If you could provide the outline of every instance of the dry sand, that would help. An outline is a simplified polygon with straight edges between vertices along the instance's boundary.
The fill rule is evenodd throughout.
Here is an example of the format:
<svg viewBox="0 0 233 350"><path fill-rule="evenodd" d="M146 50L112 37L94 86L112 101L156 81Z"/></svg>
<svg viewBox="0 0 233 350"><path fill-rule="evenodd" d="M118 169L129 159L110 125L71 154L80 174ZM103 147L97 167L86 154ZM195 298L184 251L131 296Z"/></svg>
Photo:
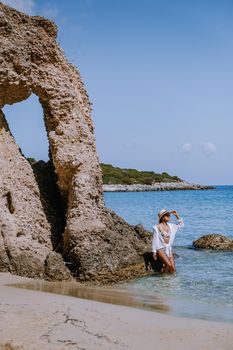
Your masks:
<svg viewBox="0 0 233 350"><path fill-rule="evenodd" d="M165 350L176 349L185 350L189 349L202 350L233 350L233 324L222 323L176 317L156 312L129 307L109 304L67 296L10 287L5 284L30 281L30 279L14 276L6 273L0 273L0 291L1 295L0 308L0 349L13 349L38 350L85 349L92 350L105 349L109 350L116 349L148 350L153 349Z"/></svg>

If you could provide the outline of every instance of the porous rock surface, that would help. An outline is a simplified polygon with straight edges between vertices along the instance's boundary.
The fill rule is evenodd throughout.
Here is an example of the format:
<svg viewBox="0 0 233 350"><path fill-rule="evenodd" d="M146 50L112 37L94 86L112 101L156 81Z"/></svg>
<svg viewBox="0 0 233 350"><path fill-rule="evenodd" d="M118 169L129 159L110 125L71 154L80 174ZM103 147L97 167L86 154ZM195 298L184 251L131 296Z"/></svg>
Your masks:
<svg viewBox="0 0 233 350"><path fill-rule="evenodd" d="M74 277L81 280L110 280L119 279L143 273L138 267L142 260L141 254L149 249L150 237L145 230L139 232L135 227L128 224L114 213L106 208L103 201L102 176L96 151L93 123L91 117L91 104L77 69L67 61L56 41L57 29L54 23L38 16L28 16L0 3L0 107L26 100L32 92L38 96L44 112L44 117L49 143L50 164L30 165L21 152L10 131L3 113L0 114L0 162L1 166L0 183L0 269L31 277L36 276L59 276L59 268L64 278L69 278L69 271L64 271L68 267ZM53 250L60 252L67 263L62 265L60 256L50 255ZM57 260L57 273L52 273L49 264L56 264ZM49 188L54 188L48 195Z"/></svg>
<svg viewBox="0 0 233 350"><path fill-rule="evenodd" d="M36 182L34 178L32 169L29 163L21 154L10 132L2 112L0 112L0 166L1 170L0 177L0 267L1 271L7 271L32 277L44 275L44 260L52 248L50 233L50 226L44 213L40 198L40 193Z"/></svg>
<svg viewBox="0 0 233 350"><path fill-rule="evenodd" d="M209 235L205 235L194 241L193 242L194 247L200 249L209 249L219 251L233 251L233 240L223 235L219 234L207 234Z"/></svg>

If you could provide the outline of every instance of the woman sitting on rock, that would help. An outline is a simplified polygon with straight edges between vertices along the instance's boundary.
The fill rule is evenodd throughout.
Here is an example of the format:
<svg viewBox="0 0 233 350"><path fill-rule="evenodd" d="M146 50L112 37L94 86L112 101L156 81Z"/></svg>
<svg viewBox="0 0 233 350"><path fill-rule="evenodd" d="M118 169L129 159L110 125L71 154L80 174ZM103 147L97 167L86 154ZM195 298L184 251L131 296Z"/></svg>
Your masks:
<svg viewBox="0 0 233 350"><path fill-rule="evenodd" d="M166 272L173 273L176 271L174 259L172 252L172 246L175 236L176 232L184 226L184 223L182 219L179 215L175 210L171 211L165 210L167 209L162 209L158 214L159 219L159 223L153 226L153 233L152 248L153 256L155 260L157 259L163 262L163 268L161 272ZM172 214L178 219L178 224L169 223L170 219L170 214Z"/></svg>

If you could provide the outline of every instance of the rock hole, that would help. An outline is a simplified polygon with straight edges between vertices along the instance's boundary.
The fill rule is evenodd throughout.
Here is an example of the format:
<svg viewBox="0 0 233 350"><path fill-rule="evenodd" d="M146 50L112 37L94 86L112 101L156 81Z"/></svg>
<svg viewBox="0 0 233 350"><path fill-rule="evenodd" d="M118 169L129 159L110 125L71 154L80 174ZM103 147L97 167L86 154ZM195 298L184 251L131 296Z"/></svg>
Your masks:
<svg viewBox="0 0 233 350"><path fill-rule="evenodd" d="M44 123L43 118L43 110L38 98L34 93L28 99L21 102L10 105L6 105L3 110L11 131L24 156L28 158L29 157L34 159L47 161L49 159L48 150L49 148L47 134Z"/></svg>
<svg viewBox="0 0 233 350"><path fill-rule="evenodd" d="M5 194L6 200L6 204L8 209L11 214L13 213L15 209L13 204L12 195L10 191Z"/></svg>
<svg viewBox="0 0 233 350"><path fill-rule="evenodd" d="M25 233L21 231L17 232L17 236L16 234L17 237L24 236L25 236Z"/></svg>

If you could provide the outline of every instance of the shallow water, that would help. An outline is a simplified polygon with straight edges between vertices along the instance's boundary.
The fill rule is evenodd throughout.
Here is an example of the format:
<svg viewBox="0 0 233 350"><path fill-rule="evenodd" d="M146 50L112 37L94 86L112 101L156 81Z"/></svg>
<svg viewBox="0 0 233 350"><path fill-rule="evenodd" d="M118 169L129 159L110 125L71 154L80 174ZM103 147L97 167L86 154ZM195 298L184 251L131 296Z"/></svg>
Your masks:
<svg viewBox="0 0 233 350"><path fill-rule="evenodd" d="M42 280L36 280L31 282L9 284L8 286L19 288L45 292L58 294L102 302L113 304L136 307L149 310L153 310L158 312L169 313L170 309L166 302L165 298L158 295L143 295L143 293L139 293L135 290L128 291L120 286L87 286L74 282L50 282Z"/></svg>
<svg viewBox="0 0 233 350"><path fill-rule="evenodd" d="M176 209L185 220L185 227L177 233L174 249L179 256L176 260L177 271L175 275L167 275L152 274L146 277L136 279L129 282L107 287L87 287L72 283L66 283L38 281L27 283L13 284L17 287L66 295L110 303L136 307L163 312L174 315L226 322L233 322L233 252L217 252L192 249L192 241L204 234L211 233L221 233L233 238L233 186L219 186L214 190L187 191L104 193L106 205L114 210L132 224L142 223L149 231L157 220L156 214L160 208Z"/></svg>
<svg viewBox="0 0 233 350"><path fill-rule="evenodd" d="M205 234L212 233L221 233L233 239L233 186L218 186L213 190L188 191L144 192L125 192L105 193L105 204L114 210L132 224L142 223L147 229L152 230L153 224L157 222L156 214L160 208L176 209L185 220L185 227L177 233L174 250L179 256L176 260L177 272L174 276L164 275L155 275L138 279L120 286L128 291L136 291L141 294L158 295L165 297L171 313L193 317L203 318L233 322L233 252L217 252L192 249L192 241Z"/></svg>

